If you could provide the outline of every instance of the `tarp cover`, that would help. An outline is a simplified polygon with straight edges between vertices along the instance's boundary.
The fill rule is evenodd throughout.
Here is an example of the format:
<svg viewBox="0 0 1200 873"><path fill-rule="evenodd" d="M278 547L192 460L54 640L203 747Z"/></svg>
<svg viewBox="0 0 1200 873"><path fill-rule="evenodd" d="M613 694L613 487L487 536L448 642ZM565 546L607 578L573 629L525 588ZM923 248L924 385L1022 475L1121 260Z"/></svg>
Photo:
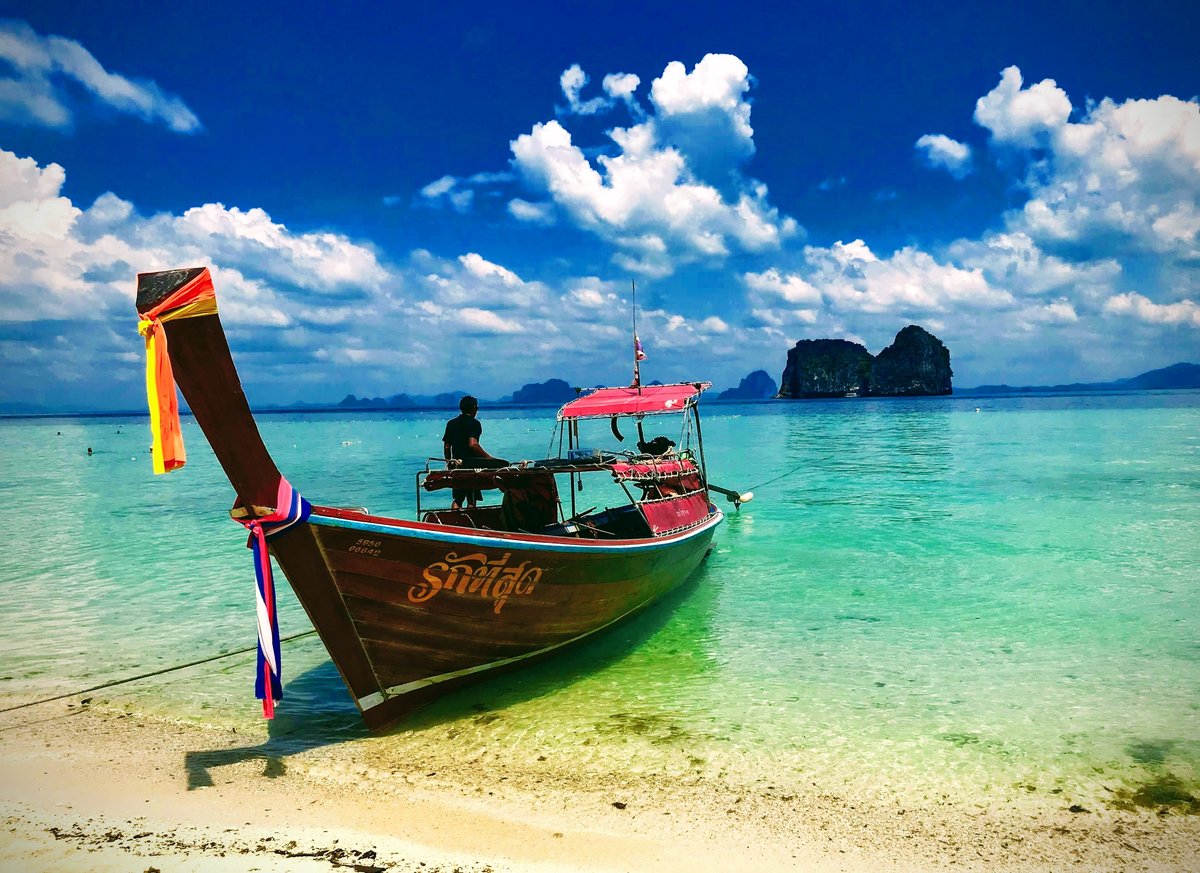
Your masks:
<svg viewBox="0 0 1200 873"><path fill-rule="evenodd" d="M672 499L640 504L653 533L658 534L690 526L709 516L709 504L703 493L694 493Z"/></svg>
<svg viewBox="0 0 1200 873"><path fill-rule="evenodd" d="M700 393L710 387L712 383L702 382L634 387L600 388L564 405L558 413L559 420L595 417L625 416L682 412L695 403Z"/></svg>

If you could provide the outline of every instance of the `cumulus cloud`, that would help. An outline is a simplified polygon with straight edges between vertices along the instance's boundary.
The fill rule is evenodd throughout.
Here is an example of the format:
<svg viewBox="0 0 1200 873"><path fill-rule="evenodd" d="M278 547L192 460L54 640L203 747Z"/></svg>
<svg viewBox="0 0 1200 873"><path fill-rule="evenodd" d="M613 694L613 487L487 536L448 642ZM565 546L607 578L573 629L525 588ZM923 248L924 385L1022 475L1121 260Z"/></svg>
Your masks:
<svg viewBox="0 0 1200 873"><path fill-rule="evenodd" d="M755 148L750 120L751 107L745 98L752 84L748 67L734 55L708 54L688 73L682 63L672 61L652 84L650 98L656 110L655 120L658 136L664 144L675 147L688 157L691 168L697 176L719 187L726 185L739 164L753 156Z"/></svg>
<svg viewBox="0 0 1200 873"><path fill-rule="evenodd" d="M614 100L623 101L636 116L643 113L635 98L635 93L640 84L640 78L634 74L622 73L606 74L601 84L605 92Z"/></svg>
<svg viewBox="0 0 1200 873"><path fill-rule="evenodd" d="M790 304L819 304L823 302L823 295L816 287L798 275L784 275L776 268L771 268L761 273L748 272L743 275L743 282L747 287L764 295L777 297Z"/></svg>
<svg viewBox="0 0 1200 873"><path fill-rule="evenodd" d="M12 72L0 79L0 118L15 123L68 129L73 122L71 87L81 88L94 101L119 112L131 114L151 123L162 123L175 132L192 133L202 128L198 117L181 99L165 92L153 81L134 79L109 71L85 48L76 41L59 36L38 34L25 22L4 19L0 23L0 60L6 61Z"/></svg>
<svg viewBox="0 0 1200 873"><path fill-rule="evenodd" d="M972 168L970 147L942 134L925 134L916 141L915 148L929 167L946 169L955 179L963 179L970 173Z"/></svg>
<svg viewBox="0 0 1200 873"><path fill-rule="evenodd" d="M568 102L567 113L579 115L594 115L611 107L611 101L603 97L598 96L586 101L581 101L580 93L584 86L589 82L589 78L578 64L574 64L561 74L560 81L560 86Z"/></svg>
<svg viewBox="0 0 1200 873"><path fill-rule="evenodd" d="M553 204L544 202L540 203L534 203L518 198L514 198L507 204L507 209L512 216L523 222L545 226L550 226L556 223L556 217Z"/></svg>
<svg viewBox="0 0 1200 873"><path fill-rule="evenodd" d="M513 174L506 172L482 172L463 178L447 174L423 186L418 192L416 201L418 205L434 208L447 208L461 214L469 213L475 203L477 190L489 189L513 181ZM383 198L385 205L394 206L400 204L400 198L389 196Z"/></svg>
<svg viewBox="0 0 1200 873"><path fill-rule="evenodd" d="M1015 301L1008 291L991 285L978 267L939 261L928 253L912 247L905 247L885 258L878 258L861 239L848 243L836 242L831 248L805 247L805 260L811 271L809 281L820 290L825 299L842 311L936 313L959 307L980 310L1003 308Z"/></svg>
<svg viewBox="0 0 1200 873"><path fill-rule="evenodd" d="M466 307L458 311L452 316L468 329L468 333L483 335L494 334L508 334L523 333L524 329L519 322L512 319L504 318L492 311L471 307Z"/></svg>
<svg viewBox="0 0 1200 873"><path fill-rule="evenodd" d="M80 209L61 193L67 174L57 163L45 165L0 149L0 319L19 321L59 318L87 321L112 317L114 307L124 314L131 305L134 273L193 264L211 265L236 292L224 308L235 324L283 324L309 313L314 320L326 321L325 305L382 294L391 277L372 250L335 233L293 233L261 209L242 210L217 204L200 205L179 215L142 216L116 194L104 193L87 209ZM299 304L284 315L279 302L284 289L300 296Z"/></svg>
<svg viewBox="0 0 1200 873"><path fill-rule="evenodd" d="M511 270L488 260L477 253L470 252L451 262L430 259L431 270L425 275L425 284L431 291L436 302L449 306L468 305L486 306L495 310L522 309L542 303L548 299L549 292L546 286L538 282L527 282Z"/></svg>
<svg viewBox="0 0 1200 873"><path fill-rule="evenodd" d="M567 107L558 107L558 115L576 115L587 116L600 114L609 111L619 102L627 106L634 115L639 117L644 114L635 97L635 93L640 84L640 79L636 74L620 73L607 74L602 81L602 87L606 96L597 96L584 100L581 96L581 91L590 83L590 78L583 70L579 64L573 64L560 75L560 86L567 103Z"/></svg>
<svg viewBox="0 0 1200 873"><path fill-rule="evenodd" d="M754 152L748 105L744 97L751 84L744 63L728 55L708 55L688 74L680 63L672 63L652 85L651 98L657 114L640 124L608 131L617 153L599 155L593 162L559 121L540 123L511 143L515 166L530 186L547 197L577 225L608 240L620 249L614 260L624 267L651 276L669 276L678 263L723 257L735 251L763 251L779 248L783 241L797 232L797 224L768 203L766 185L741 178L736 165ZM530 219L541 213L509 206L517 218ZM722 179L725 187L705 181L705 174Z"/></svg>
<svg viewBox="0 0 1200 873"><path fill-rule="evenodd" d="M974 118L977 123L989 130L995 142L1028 147L1037 146L1066 123L1072 110L1071 103L1065 92L1051 79L1046 79L1027 88L1023 88L1023 77L1018 67L1010 66L1002 71L1000 83L991 91L977 100Z"/></svg>
<svg viewBox="0 0 1200 873"><path fill-rule="evenodd" d="M1104 305L1104 312L1113 314L1129 316L1146 323L1168 325L1189 325L1200 328L1200 305L1189 299L1167 304L1159 304L1136 292L1129 292L1111 297Z"/></svg>
<svg viewBox="0 0 1200 873"><path fill-rule="evenodd" d="M1042 250L1028 233L1017 231L987 233L978 240L957 240L948 247L948 255L955 263L968 264L981 270L991 285L1010 289L1015 294L1022 296L1039 296L1055 291L1079 294L1095 289L1104 294L1123 272L1117 260L1108 258L1079 262L1070 261Z"/></svg>
<svg viewBox="0 0 1200 873"><path fill-rule="evenodd" d="M1049 170L1030 180L1031 197L1015 221L1037 239L1049 243L1074 245L1093 251L1112 247L1113 242L1122 247L1187 258L1200 257L1200 104L1162 96L1154 100L1133 100L1118 104L1106 99L1093 107L1081 124L1066 124L1056 137Z"/></svg>

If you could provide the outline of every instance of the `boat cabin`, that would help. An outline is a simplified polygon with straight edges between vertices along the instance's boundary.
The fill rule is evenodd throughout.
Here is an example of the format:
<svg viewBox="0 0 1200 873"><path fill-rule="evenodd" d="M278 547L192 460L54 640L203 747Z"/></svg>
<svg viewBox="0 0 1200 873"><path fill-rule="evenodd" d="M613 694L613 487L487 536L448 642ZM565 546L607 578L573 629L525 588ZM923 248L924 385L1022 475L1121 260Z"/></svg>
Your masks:
<svg viewBox="0 0 1200 873"><path fill-rule="evenodd" d="M417 478L417 519L427 523L491 531L528 533L576 539L652 539L685 531L706 521L714 510L709 501L698 401L708 382L595 389L564 405L559 411L548 458L511 463L482 458L453 469L438 469L443 459L430 459ZM617 506L580 508L584 478L609 477L626 497ZM475 507L428 506L422 492L448 498L452 490L481 492L485 498ZM673 437L662 433L646 438L646 419L679 427ZM593 448L607 430L617 448ZM581 423L592 422L594 432L581 437ZM636 436L636 444L622 449L623 442Z"/></svg>

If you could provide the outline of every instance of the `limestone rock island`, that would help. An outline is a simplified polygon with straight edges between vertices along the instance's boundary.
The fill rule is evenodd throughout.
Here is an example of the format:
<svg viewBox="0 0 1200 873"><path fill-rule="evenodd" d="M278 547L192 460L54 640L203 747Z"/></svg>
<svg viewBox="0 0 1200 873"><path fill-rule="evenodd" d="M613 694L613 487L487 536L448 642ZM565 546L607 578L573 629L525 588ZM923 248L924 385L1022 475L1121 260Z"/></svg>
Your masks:
<svg viewBox="0 0 1200 873"><path fill-rule="evenodd" d="M791 399L857 396L913 396L946 395L952 394L950 356L948 348L936 337L917 325L908 325L897 334L892 344L873 357L863 345L840 339L801 340L788 353L787 364L781 380L780 397Z"/></svg>

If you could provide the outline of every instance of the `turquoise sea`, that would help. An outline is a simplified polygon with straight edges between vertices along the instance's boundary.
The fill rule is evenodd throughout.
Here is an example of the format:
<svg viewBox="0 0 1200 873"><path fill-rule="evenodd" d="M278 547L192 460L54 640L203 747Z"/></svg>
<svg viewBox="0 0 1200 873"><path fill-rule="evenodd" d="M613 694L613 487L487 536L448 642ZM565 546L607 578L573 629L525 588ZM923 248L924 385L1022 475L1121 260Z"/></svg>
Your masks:
<svg viewBox="0 0 1200 873"><path fill-rule="evenodd" d="M709 559L689 584L654 609L559 658L473 686L431 707L384 743L451 742L467 757L483 749L570 756L582 770L707 774L735 783L810 784L889 797L1068 798L1083 805L1138 805L1200 810L1200 392L1070 396L977 397L706 405L704 436L713 482L757 493L754 502L726 518ZM233 494L193 421L184 419L190 464L167 477L150 474L147 419L133 417L0 419L0 707L254 645L253 574L244 532L226 516ZM285 476L312 501L412 517L415 473L439 446L444 413L262 414L259 428ZM95 701L150 714L263 731L252 687L252 654L98 692ZM269 738L276 749L356 742L365 735L347 693L314 636L284 646L285 701ZM485 447L511 458L546 456L553 409L482 410ZM281 630L285 636L309 629L304 613L282 584ZM62 712L65 701L18 714Z"/></svg>

